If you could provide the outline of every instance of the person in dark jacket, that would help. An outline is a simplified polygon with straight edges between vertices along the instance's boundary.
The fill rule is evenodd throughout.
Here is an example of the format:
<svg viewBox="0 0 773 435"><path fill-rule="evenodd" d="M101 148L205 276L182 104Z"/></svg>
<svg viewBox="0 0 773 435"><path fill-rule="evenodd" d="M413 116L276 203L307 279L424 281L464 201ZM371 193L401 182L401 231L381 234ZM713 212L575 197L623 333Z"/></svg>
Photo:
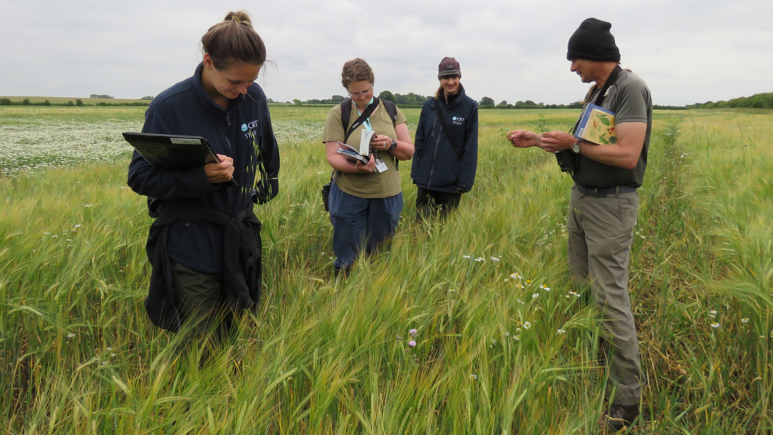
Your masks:
<svg viewBox="0 0 773 435"><path fill-rule="evenodd" d="M138 194L147 196L151 215L157 218L152 225L147 243L147 253L153 268L149 292L144 305L155 326L175 332L185 323L191 322L194 331L201 333L230 324L230 312L257 307L261 288L261 224L253 212L253 202L265 203L278 193L279 153L264 92L255 81L266 57L265 47L246 12L230 12L222 22L210 28L202 38L204 55L193 76L164 91L153 100L146 112L143 132L150 133L201 136L207 139L220 160L190 170L178 171L153 168L135 151L128 172L128 185ZM230 185L232 179L239 187Z"/></svg>
<svg viewBox="0 0 773 435"><path fill-rule="evenodd" d="M411 178L418 188L416 201L417 219L423 219L439 212L442 216L459 206L462 193L469 192L473 186L476 172L478 148L478 110L476 102L466 95L464 88L460 83L461 73L459 64L453 57L446 57L440 62L438 76L440 85L434 97L426 101L422 109L415 137L415 151L411 173Z"/></svg>

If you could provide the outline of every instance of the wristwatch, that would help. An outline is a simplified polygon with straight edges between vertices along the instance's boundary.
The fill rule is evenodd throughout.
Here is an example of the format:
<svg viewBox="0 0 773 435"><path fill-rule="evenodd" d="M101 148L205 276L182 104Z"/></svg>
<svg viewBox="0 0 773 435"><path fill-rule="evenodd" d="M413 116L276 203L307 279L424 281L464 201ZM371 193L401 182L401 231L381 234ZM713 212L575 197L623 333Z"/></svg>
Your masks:
<svg viewBox="0 0 773 435"><path fill-rule="evenodd" d="M572 147L572 151L577 154L579 154L581 150L581 144L582 140L577 140L573 145Z"/></svg>
<svg viewBox="0 0 773 435"><path fill-rule="evenodd" d="M397 141L393 139L392 143L389 149L387 150L391 151L395 150L397 146Z"/></svg>

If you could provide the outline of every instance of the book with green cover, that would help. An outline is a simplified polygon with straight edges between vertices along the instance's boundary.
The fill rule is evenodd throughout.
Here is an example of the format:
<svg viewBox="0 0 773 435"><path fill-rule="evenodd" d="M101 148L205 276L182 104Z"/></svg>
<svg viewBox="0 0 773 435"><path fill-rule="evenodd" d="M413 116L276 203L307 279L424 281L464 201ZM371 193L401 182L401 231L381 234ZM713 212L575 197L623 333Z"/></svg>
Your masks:
<svg viewBox="0 0 773 435"><path fill-rule="evenodd" d="M581 119L575 132L575 137L594 144L605 145L616 144L617 140L615 130L615 114L609 110L593 104L588 104L581 117Z"/></svg>

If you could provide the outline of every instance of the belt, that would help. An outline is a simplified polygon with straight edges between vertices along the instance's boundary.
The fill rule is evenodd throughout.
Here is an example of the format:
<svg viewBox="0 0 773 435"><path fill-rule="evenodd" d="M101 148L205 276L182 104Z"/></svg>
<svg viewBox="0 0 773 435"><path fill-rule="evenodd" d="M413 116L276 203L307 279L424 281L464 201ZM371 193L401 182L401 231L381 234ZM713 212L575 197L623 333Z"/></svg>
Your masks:
<svg viewBox="0 0 773 435"><path fill-rule="evenodd" d="M636 192L636 188L628 186L619 186L604 188L587 188L575 183L574 185L582 194L597 197L605 197L612 194L629 193Z"/></svg>

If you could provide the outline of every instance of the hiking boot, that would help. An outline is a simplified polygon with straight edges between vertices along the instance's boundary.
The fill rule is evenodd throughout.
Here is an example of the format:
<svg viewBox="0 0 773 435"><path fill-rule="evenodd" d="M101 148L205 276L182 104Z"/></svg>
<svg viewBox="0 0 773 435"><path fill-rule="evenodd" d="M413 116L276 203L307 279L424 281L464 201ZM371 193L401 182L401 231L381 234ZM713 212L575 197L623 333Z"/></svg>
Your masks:
<svg viewBox="0 0 773 435"><path fill-rule="evenodd" d="M615 433L623 429L630 427L639 414L639 409L638 405L625 406L612 404L609 409L608 413L606 415L606 427L608 433Z"/></svg>

